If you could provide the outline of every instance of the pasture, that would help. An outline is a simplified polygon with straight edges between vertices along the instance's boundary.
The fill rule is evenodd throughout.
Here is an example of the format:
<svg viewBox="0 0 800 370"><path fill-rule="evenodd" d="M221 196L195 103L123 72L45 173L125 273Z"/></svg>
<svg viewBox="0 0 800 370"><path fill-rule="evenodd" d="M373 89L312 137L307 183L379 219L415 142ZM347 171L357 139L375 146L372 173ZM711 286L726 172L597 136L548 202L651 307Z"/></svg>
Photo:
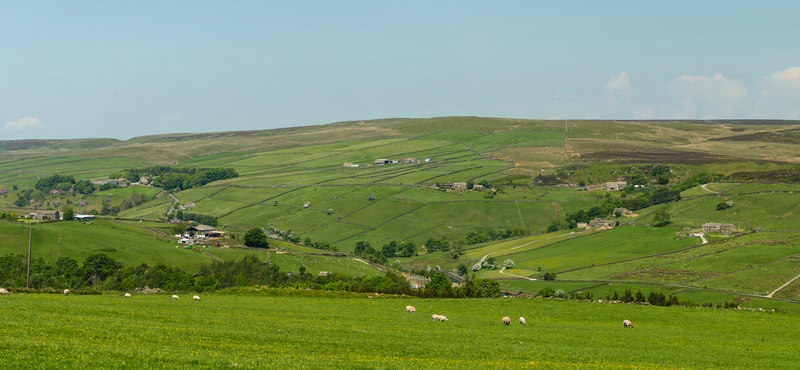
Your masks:
<svg viewBox="0 0 800 370"><path fill-rule="evenodd" d="M795 368L800 337L795 334L800 318L798 314L677 307L658 307L537 299L422 299L410 298L364 299L364 295L340 294L351 298L284 296L287 291L251 291L244 295L206 294L199 303L190 299L191 293L181 294L181 300L171 300L169 295L137 295L125 299L121 293L96 296L21 294L0 297L0 313L5 317L0 367L103 368L131 367L136 368L236 367L259 368L509 368L532 367L561 368L636 367L659 368ZM446 323L432 322L431 314L443 314L450 320ZM503 326L500 320L504 314L513 317L511 326ZM406 314L403 307L409 304L416 306L418 314ZM634 329L624 329L621 322L626 318L634 323ZM526 316L527 325L517 324L517 317Z"/></svg>
<svg viewBox="0 0 800 370"><path fill-rule="evenodd" d="M190 272L196 272L201 266L208 265L215 261L237 261L248 255L256 255L262 262L267 260L267 250L241 247L184 249L185 245L178 245L175 239L157 231L164 224L129 222L98 219L89 222L61 222L29 225L18 223L0 222L0 254L27 255L28 239L28 228L33 227L33 237L32 258L53 261L63 256L70 257L82 263L87 256L103 252L128 267L145 263L152 266L160 263ZM382 275L380 271L369 265L350 258L319 255L322 251L271 239L270 260L284 271L298 272L300 266L306 266L308 273L316 274L320 271L330 271L334 273L356 277ZM276 253L275 248L289 250Z"/></svg>

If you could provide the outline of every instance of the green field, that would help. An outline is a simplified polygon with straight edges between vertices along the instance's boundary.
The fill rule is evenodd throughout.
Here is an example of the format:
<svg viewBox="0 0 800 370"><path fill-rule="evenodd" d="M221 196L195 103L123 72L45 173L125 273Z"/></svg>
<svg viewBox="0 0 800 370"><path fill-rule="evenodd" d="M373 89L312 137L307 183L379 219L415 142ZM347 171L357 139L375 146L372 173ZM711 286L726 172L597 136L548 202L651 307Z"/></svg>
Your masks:
<svg viewBox="0 0 800 370"><path fill-rule="evenodd" d="M28 228L33 227L32 240L32 258L54 261L63 255L81 261L93 254L104 253L127 266L135 266L144 263L151 265L161 263L192 272L215 261L230 261L239 260L248 255L256 255L262 260L267 261L267 250L241 247L184 249L184 245L179 246L174 238L164 234L169 226L158 223L142 223L97 219L90 222L63 222L28 225L18 223L0 222L0 254L27 255L28 241ZM349 276L375 276L383 273L373 267L350 258L319 255L322 251L279 241L271 241L270 259L284 271L297 272L300 266L305 266L309 273L316 274L321 270ZM276 249L287 249L279 254Z"/></svg>
<svg viewBox="0 0 800 370"><path fill-rule="evenodd" d="M150 368L219 367L276 368L415 368L538 367L771 368L793 368L797 361L796 349L800 342L795 329L800 322L798 314L577 302L537 299L509 299L449 300L288 297L258 294L243 296L218 294L204 295L201 302L192 301L187 293L177 302L164 295L141 296L125 299L119 294L93 296L22 294L0 297L4 326L2 367L112 368L123 367ZM432 313L447 315L447 323L431 322ZM404 305L416 305L418 315L405 314ZM511 326L502 325L500 318L506 314L514 319ZM621 320L630 319L636 327L624 330ZM525 315L528 324L523 326L514 320Z"/></svg>
<svg viewBox="0 0 800 370"><path fill-rule="evenodd" d="M539 120L469 117L441 117L426 119L389 119L262 131L161 135L119 140L65 140L43 146L21 142L0 142L0 191L0 212L17 216L32 213L34 204L50 210L70 203L78 213L102 212L103 207L119 207L134 193L143 194L148 202L119 212L118 216L135 222L96 220L90 224L72 223L36 224L34 234L34 258L54 259L65 255L81 260L90 254L104 252L128 265L162 263L192 271L215 260L236 260L251 252L263 259L266 252L239 248L175 249L175 239L168 234L167 212L172 206L194 203L187 211L218 217L220 231L241 235L250 228L271 225L315 242L326 242L348 254L358 241L367 241L377 249L391 241L409 241L416 245L419 256L389 258L389 264L407 270L439 269L453 273L460 264L471 267L485 256L516 263L509 271L483 269L469 277L500 279L507 288L532 294L542 288L540 277L546 272L558 273L558 285L578 289L589 287L601 295L615 287L650 287L691 299L719 302L732 297L754 307L795 307L800 300L800 281L774 291L798 275L796 234L800 233L800 184L785 176L744 183L742 173L795 170L800 161L796 146L764 140L796 127L789 122L768 125L755 122L716 122ZM638 210L636 217L616 219L624 226L605 232L573 230L545 233L549 224L571 213L631 194L581 189L577 184L596 185L644 174L649 188L659 186L649 174L655 164L662 166L671 187L701 172L720 175L723 180L683 190L681 201L671 203L671 224L653 229L655 207ZM34 191L24 208L13 206L18 194L32 187L40 177L56 174L74 176L76 180L100 180L127 168L165 165L198 168L233 167L241 176L173 193L177 202L157 188L136 185L82 195L65 193L54 195ZM281 242L273 245L297 252L270 257L289 272L306 265L310 272L328 270L355 276L371 276L380 272L351 258L314 256L310 247ZM27 240L22 222L0 222L0 253L24 254ZM733 223L743 234L755 230L772 232L729 239L729 235L705 235L711 243L701 246L699 238L687 236L709 222ZM471 245L465 243L468 232L522 227L529 237ZM446 239L464 247L465 255L454 257L448 252L426 253L422 246L429 238ZM443 191L434 189L434 184L487 180L496 191ZM373 164L378 157L396 160L415 158L414 163ZM717 211L718 204L730 201L733 207ZM358 168L342 167L347 162L358 164ZM735 136L752 140L727 140Z"/></svg>

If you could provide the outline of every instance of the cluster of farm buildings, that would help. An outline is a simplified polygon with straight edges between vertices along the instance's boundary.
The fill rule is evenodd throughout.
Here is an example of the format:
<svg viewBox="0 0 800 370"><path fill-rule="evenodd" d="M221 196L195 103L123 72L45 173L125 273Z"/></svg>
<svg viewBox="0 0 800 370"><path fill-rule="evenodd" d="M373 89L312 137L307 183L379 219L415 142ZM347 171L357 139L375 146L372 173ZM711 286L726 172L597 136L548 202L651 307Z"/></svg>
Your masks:
<svg viewBox="0 0 800 370"><path fill-rule="evenodd" d="M423 160L419 160L413 157L409 157L407 158L403 158L399 160L395 160L383 158L375 159L373 163L368 163L360 164L349 162L344 163L343 166L345 168L355 168L375 166L379 166L393 164L404 164L427 163L432 162L434 158L426 158Z"/></svg>
<svg viewBox="0 0 800 370"><path fill-rule="evenodd" d="M24 215L20 216L20 218L24 218L36 220L41 221L54 221L63 220L63 214L57 210L41 210ZM76 214L73 217L74 220L90 220L94 218L94 215Z"/></svg>
<svg viewBox="0 0 800 370"><path fill-rule="evenodd" d="M180 244L193 245L205 241L221 238L225 236L225 232L219 231L208 225L199 224L187 227L182 234L176 234L175 236Z"/></svg>

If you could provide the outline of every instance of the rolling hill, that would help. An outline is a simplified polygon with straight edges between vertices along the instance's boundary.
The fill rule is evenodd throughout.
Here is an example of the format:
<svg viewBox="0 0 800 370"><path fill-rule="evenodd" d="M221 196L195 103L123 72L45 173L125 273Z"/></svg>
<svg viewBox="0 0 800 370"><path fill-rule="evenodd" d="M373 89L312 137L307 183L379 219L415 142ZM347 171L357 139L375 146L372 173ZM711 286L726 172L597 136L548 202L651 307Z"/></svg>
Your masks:
<svg viewBox="0 0 800 370"><path fill-rule="evenodd" d="M404 269L456 269L460 263L471 266L485 256L515 260L515 267L509 271L481 270L475 276L501 279L508 289L535 292L542 287L541 274L554 271L567 292L590 289L605 296L611 287L648 286L701 299L703 294L735 295L760 301L796 272L794 248L772 249L756 262L752 262L764 245L792 243L799 230L797 186L786 174L796 170L800 157L794 133L800 121L632 121L532 120L471 117L442 117L426 119L389 119L259 131L173 134L141 137L128 140L98 139L0 142L0 190L9 190L0 197L0 211L22 214L32 211L12 205L22 191L33 188L39 178L56 174L97 181L125 169L159 166L194 168L232 167L240 176L172 193L177 202L156 187L138 185L94 192L90 195L30 193L34 203L51 210L69 203L79 212L100 211L104 206L119 207L136 192L148 201L118 212L121 219L162 222L173 205L192 205L185 211L216 217L222 229L235 235L253 227L272 226L313 242L326 242L349 254L360 240L378 248L392 241L415 243L419 256L389 259L388 263ZM175 249L164 224L153 224L158 233L112 217L82 229L104 229L84 247L77 226L42 225L40 244L49 259L62 253L80 256L91 250L112 250L125 261L164 262L191 269L214 259L234 256L213 250L199 253ZM606 232L546 233L549 225L569 213L586 210L623 195L594 189L605 182L643 177L648 187L672 186L701 173L719 174L721 181L682 190L680 201L671 203L672 221L666 228L652 228L656 206L637 210L637 216L617 218L623 226ZM756 228L764 232L733 238L714 236L706 246L687 234L707 222L734 223L745 234ZM465 243L468 234L521 228L529 237L475 244ZM456 260L446 252L426 253L421 247L429 238L450 240L465 250ZM108 234L126 231L125 251L145 244L161 250L158 254L126 254ZM22 241L18 224L3 222L0 228L14 242L3 247L17 252ZM488 185L495 190L445 191L449 184L465 182ZM796 281L769 298L800 299ZM750 240L757 252L732 246L736 240ZM658 185L662 178L651 177L655 166L662 168L667 185ZM731 200L735 206L718 212L716 205ZM375 164L379 158L398 162Z"/></svg>

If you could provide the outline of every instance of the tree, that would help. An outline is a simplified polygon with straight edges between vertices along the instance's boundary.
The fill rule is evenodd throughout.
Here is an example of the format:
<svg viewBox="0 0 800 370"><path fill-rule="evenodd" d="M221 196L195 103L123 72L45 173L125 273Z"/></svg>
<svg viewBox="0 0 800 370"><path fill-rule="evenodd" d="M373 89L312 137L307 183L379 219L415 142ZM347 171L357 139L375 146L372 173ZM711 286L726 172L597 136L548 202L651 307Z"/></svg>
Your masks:
<svg viewBox="0 0 800 370"><path fill-rule="evenodd" d="M556 274L553 272L548 272L544 274L544 280L549 280L551 281L556 280Z"/></svg>
<svg viewBox="0 0 800 370"><path fill-rule="evenodd" d="M94 185L88 180L80 180L75 186L75 191L81 194L91 194L95 189Z"/></svg>
<svg viewBox="0 0 800 370"><path fill-rule="evenodd" d="M472 180L468 180L466 183L467 189L470 190L474 187L474 182Z"/></svg>
<svg viewBox="0 0 800 370"><path fill-rule="evenodd" d="M244 237L244 241L245 245L249 247L260 248L268 248L269 246L266 235L260 228L252 228L245 233Z"/></svg>
<svg viewBox="0 0 800 370"><path fill-rule="evenodd" d="M631 184L636 185L643 185L647 184L647 180L642 174L638 173L631 176Z"/></svg>
<svg viewBox="0 0 800 370"><path fill-rule="evenodd" d="M514 264L513 260L509 259L508 259L503 262L503 265L505 269L509 269L513 268Z"/></svg>
<svg viewBox="0 0 800 370"><path fill-rule="evenodd" d="M87 278L96 278L102 281L122 267L121 263L103 253L99 253L87 257L84 263L84 271Z"/></svg>
<svg viewBox="0 0 800 370"><path fill-rule="evenodd" d="M429 297L445 297L450 296L451 290L451 281L444 273L438 272L433 274L429 283L426 284L425 289L425 295Z"/></svg>
<svg viewBox="0 0 800 370"><path fill-rule="evenodd" d="M471 296L477 298L496 298L501 296L501 293L498 281L489 279L477 279L471 281Z"/></svg>
<svg viewBox="0 0 800 370"><path fill-rule="evenodd" d="M188 224L186 223L177 223L179 224L175 224L171 229L171 232L175 235L182 235L188 226Z"/></svg>
<svg viewBox="0 0 800 370"><path fill-rule="evenodd" d="M657 209L654 215L654 219L656 226L663 226L670 223L671 216L670 209L670 205L666 205Z"/></svg>
<svg viewBox="0 0 800 370"><path fill-rule="evenodd" d="M382 249L381 247L381 252L383 252L383 255L387 257L394 257L397 252L397 242L393 240L388 244L384 244Z"/></svg>
<svg viewBox="0 0 800 370"><path fill-rule="evenodd" d="M62 215L64 220L72 220L74 217L75 212L71 206L63 206L61 210Z"/></svg>
<svg viewBox="0 0 800 370"><path fill-rule="evenodd" d="M468 270L467 266L463 263L462 263L458 265L457 269L458 273L460 276L464 276L468 274Z"/></svg>
<svg viewBox="0 0 800 370"><path fill-rule="evenodd" d="M411 242L403 242L399 244L397 248L396 255L402 257L409 257L414 255L415 251L415 245Z"/></svg>
<svg viewBox="0 0 800 370"><path fill-rule="evenodd" d="M370 243L365 241L357 241L354 250L354 254L356 255L360 255L364 253L370 246Z"/></svg>

